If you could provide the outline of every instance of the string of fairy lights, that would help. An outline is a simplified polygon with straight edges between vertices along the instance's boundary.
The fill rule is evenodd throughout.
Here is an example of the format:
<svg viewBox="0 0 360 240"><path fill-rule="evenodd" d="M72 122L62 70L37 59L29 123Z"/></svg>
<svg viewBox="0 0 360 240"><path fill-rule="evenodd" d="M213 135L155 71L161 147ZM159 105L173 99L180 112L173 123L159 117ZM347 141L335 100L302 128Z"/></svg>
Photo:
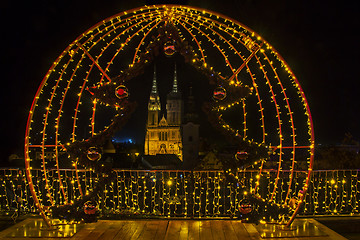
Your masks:
<svg viewBox="0 0 360 240"><path fill-rule="evenodd" d="M72 164L76 174L69 184L60 170L64 161L68 160L64 151L64 145L95 135L106 126L96 119L101 115L103 107L98 100L92 100L86 88L111 82L114 77L125 69L135 68L142 55L147 54L146 48L156 35L159 28L165 24L171 23L177 27L180 37L192 46L193 55L192 64L197 65L200 61L202 68L216 72L224 82L222 86L250 86L253 94L245 99L238 99L226 105L219 104L213 108L222 120L226 113L240 106L242 115L238 120L243 124L239 130L224 121L223 129L241 135L244 140L269 145L276 163L276 176L272 182L267 184L269 194L264 199L285 204L301 190L306 190L310 183L314 146L313 126L308 104L304 94L295 76L282 58L269 44L253 31L234 20L206 10L182 6L162 5L160 6L147 6L118 14L102 21L81 35L63 51L53 64L41 83L30 110L25 137L25 158L27 176L35 204L43 216L47 214L43 207L72 203L76 197L85 195L92 189L86 189L76 162ZM260 182L266 178L266 163L262 162L254 180L253 192L257 192L262 188ZM41 175L45 182L45 189L36 189L31 171L33 167L41 167ZM143 199L138 198L131 188L127 187L121 190L129 191L126 199L132 199L137 203L147 201L154 197ZM306 170L308 174L301 183L293 184L296 170ZM220 197L216 197L211 201L209 200L203 205L208 212L210 202L221 203ZM306 164L298 164L297 154L306 157ZM47 152L54 152L53 164L46 157ZM70 194L66 189L75 185L77 190ZM50 166L56 168L56 173L50 176L49 171ZM59 190L55 190L51 182L55 178ZM95 180L90 178L85 184L93 185ZM119 191L119 186L111 188L108 192ZM234 207L238 202L237 198L229 204ZM288 184L283 183L282 177L288 178ZM196 183L193 191L201 191ZM158 189L150 189L145 190L159 193ZM40 160L35 157L40 150ZM199 213L200 208L191 210ZM163 187L162 192L167 193L167 189ZM205 198L208 199L208 193L204 192ZM194 203L200 199L194 198Z"/></svg>
<svg viewBox="0 0 360 240"><path fill-rule="evenodd" d="M104 205L102 206L106 213L111 215L146 214L155 216L208 217L228 217L235 214L239 192L231 190L223 180L223 173L219 171L200 171L192 173L196 181L192 181L191 172L183 171L158 171L118 170L117 175L117 180L106 187L102 196ZM315 170L310 184L310 188L306 196L303 215L359 215L360 208L358 200L360 196L360 174L359 170ZM37 209L31 195L29 184L25 181L22 171L17 169L0 169L0 210L5 212L18 211L18 214L25 213L36 213ZM84 191L91 191L98 178L90 171L60 170L63 177L64 188L71 203L79 194L76 181L78 173ZM34 182L42 204L48 197L46 193L45 182L40 169L32 170ZM275 180L276 171L266 171L263 175L263 181L259 190L260 194L266 196L272 193L271 185L265 184ZM258 171L247 171L239 173L240 177L244 178L249 189L255 189ZM47 173L51 176L49 183L54 190L59 189L59 184L56 177L56 170L51 170ZM305 176L304 172L294 171L294 180L297 185L296 190L300 190L301 181ZM280 195L285 196L289 178L283 178L277 187L282 190ZM65 203L63 196L57 191L53 191L54 202ZM192 198L193 204L188 200Z"/></svg>

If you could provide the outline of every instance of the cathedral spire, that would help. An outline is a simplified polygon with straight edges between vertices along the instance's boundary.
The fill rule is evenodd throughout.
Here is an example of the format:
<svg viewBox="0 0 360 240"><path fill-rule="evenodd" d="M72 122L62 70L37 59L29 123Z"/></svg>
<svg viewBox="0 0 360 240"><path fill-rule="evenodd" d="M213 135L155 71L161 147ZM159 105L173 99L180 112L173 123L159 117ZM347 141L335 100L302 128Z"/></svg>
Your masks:
<svg viewBox="0 0 360 240"><path fill-rule="evenodd" d="M154 73L153 77L152 88L151 95L154 96L158 95L157 89L157 85L156 72L156 65L154 65Z"/></svg>
<svg viewBox="0 0 360 240"><path fill-rule="evenodd" d="M177 93L178 92L177 79L176 62L175 64L174 77L172 92Z"/></svg>
<svg viewBox="0 0 360 240"><path fill-rule="evenodd" d="M156 71L156 67L154 64L154 73L152 85L152 88L149 100L148 109L149 110L156 111L160 111L161 109L160 98L158 93L157 84ZM157 119L155 122L157 123ZM152 120L151 122L153 122Z"/></svg>

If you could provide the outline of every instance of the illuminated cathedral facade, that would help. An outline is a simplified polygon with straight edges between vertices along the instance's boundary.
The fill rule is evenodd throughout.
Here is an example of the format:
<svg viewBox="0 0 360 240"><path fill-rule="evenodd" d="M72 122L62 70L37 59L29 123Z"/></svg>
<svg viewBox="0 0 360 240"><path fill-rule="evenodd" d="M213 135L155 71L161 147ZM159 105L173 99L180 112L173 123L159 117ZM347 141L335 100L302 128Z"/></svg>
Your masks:
<svg viewBox="0 0 360 240"><path fill-rule="evenodd" d="M161 112L161 104L157 86L156 71L154 69L154 75L152 84L152 88L148 105L148 115L146 127L146 131L144 151L145 155L170 154L174 154L181 160L183 160L183 146L181 130L183 111L183 103L181 94L178 89L176 67L175 65L173 84L171 92L167 95L166 108L166 116L160 116Z"/></svg>

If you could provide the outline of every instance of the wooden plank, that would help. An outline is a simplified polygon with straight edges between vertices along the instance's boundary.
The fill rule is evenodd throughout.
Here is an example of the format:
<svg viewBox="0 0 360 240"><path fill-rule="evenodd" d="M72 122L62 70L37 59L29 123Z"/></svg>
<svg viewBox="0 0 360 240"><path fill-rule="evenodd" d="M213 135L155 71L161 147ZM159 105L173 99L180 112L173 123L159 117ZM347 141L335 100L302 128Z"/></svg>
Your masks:
<svg viewBox="0 0 360 240"><path fill-rule="evenodd" d="M104 239L109 240L115 239L114 238L119 231L119 229L110 229L110 228L100 236L99 237L98 239L100 240L101 239L106 240Z"/></svg>
<svg viewBox="0 0 360 240"><path fill-rule="evenodd" d="M164 239L169 240L179 239L181 227L181 222L183 221L176 220L172 220L174 221L169 221L169 223L168 227L166 231L166 234Z"/></svg>
<svg viewBox="0 0 360 240"><path fill-rule="evenodd" d="M236 220L204 220L200 221L194 220L174 220L170 221L166 220L122 220L118 221L104 220L99 220L98 222L92 223L80 224L81 228L71 239L92 240L129 239L159 240L168 239L198 239L212 240L225 239L229 240L236 239L260 240L262 239L253 224L246 223L244 224ZM304 237L295 237L294 240L325 240L346 239L335 233L331 232L327 232L328 236ZM21 225L34 221L33 219L27 219L5 230L0 233L0 239L19 240L24 238L6 238L6 235ZM326 232L326 227L314 220L310 219L308 220ZM58 238L44 237L43 239L60 239ZM28 240L35 240L40 238L26 238Z"/></svg>
<svg viewBox="0 0 360 240"><path fill-rule="evenodd" d="M160 221L147 220L146 224L144 228L144 229L139 236L138 239L150 240L155 239L156 233L157 233Z"/></svg>
<svg viewBox="0 0 360 240"><path fill-rule="evenodd" d="M4 237L14 231L16 231L16 227L17 228L21 225L25 225L31 222L32 220L33 219L30 218L26 219L17 223L14 225L0 232L0 238L6 238Z"/></svg>
<svg viewBox="0 0 360 240"><path fill-rule="evenodd" d="M181 226L180 230L179 239L188 239L189 229L189 222L185 220L183 221L181 221Z"/></svg>
<svg viewBox="0 0 360 240"><path fill-rule="evenodd" d="M249 223L243 223L244 226L250 237L250 239L255 240L260 240L262 239L260 235L256 229L253 224Z"/></svg>
<svg viewBox="0 0 360 240"><path fill-rule="evenodd" d="M94 224L90 226L93 227L95 227L90 231L89 231L88 235L86 235L83 239L91 240L95 240L99 239L102 234L106 231L108 230L109 225L105 222L99 222L97 223L92 223ZM92 228L88 228L89 230Z"/></svg>
<svg viewBox="0 0 360 240"><path fill-rule="evenodd" d="M74 240L78 240L85 239L86 237L89 233L90 231L91 233L91 230L86 228L87 227L84 227L78 231L71 239Z"/></svg>
<svg viewBox="0 0 360 240"><path fill-rule="evenodd" d="M131 239L134 234L134 233L139 226L137 225L139 225L138 221L134 220L126 220L124 223L124 225L118 232L114 237L113 239L119 239L123 240L127 239Z"/></svg>
<svg viewBox="0 0 360 240"><path fill-rule="evenodd" d="M134 230L132 235L131 238L132 240L136 240L140 238L139 237L144 230L147 223L147 221L145 220L139 220L135 222L137 223L136 226L137 226L135 230Z"/></svg>
<svg viewBox="0 0 360 240"><path fill-rule="evenodd" d="M308 221L312 223L318 228L322 231L326 233L328 235L328 239L334 239L343 240L347 239L336 232L319 222L314 219L308 219Z"/></svg>
<svg viewBox="0 0 360 240"><path fill-rule="evenodd" d="M213 238L213 235L211 229L211 220L201 220L203 221L199 221L200 230L199 228L200 235L200 239L203 240L210 240L214 239L215 240L217 238Z"/></svg>
<svg viewBox="0 0 360 240"><path fill-rule="evenodd" d="M243 223L240 222L242 221L237 220L234 220L230 221L230 222L238 239L245 239L250 237L248 232L246 230Z"/></svg>
<svg viewBox="0 0 360 240"><path fill-rule="evenodd" d="M222 228L222 221L224 220L212 220L211 223L211 230L213 237L213 239L220 240L225 240L225 236Z"/></svg>
<svg viewBox="0 0 360 240"><path fill-rule="evenodd" d="M111 220L110 219L109 224L110 222L109 229L113 229L120 230L124 225L126 221L127 223L127 220Z"/></svg>
<svg viewBox="0 0 360 240"><path fill-rule="evenodd" d="M234 229L231 223L233 221L225 220L221 221L220 219L222 227L224 235L225 235L225 239L230 240L238 240L238 238Z"/></svg>
<svg viewBox="0 0 360 240"><path fill-rule="evenodd" d="M96 227L96 226L100 224L100 222L96 222L92 223L81 223L79 227L81 226L81 229L70 239L78 240L82 239L86 239L86 238Z"/></svg>
<svg viewBox="0 0 360 240"><path fill-rule="evenodd" d="M124 225L124 221L112 221L107 223L109 226L108 225L108 230L102 234L99 238L99 239L108 240L112 240L116 235L122 228Z"/></svg>
<svg viewBox="0 0 360 240"><path fill-rule="evenodd" d="M188 223L188 239L191 240L199 240L200 238L200 221L189 220Z"/></svg>
<svg viewBox="0 0 360 240"><path fill-rule="evenodd" d="M156 233L154 239L159 240L165 239L166 231L168 227L169 221L167 220L161 220L157 221L158 223L158 225Z"/></svg>

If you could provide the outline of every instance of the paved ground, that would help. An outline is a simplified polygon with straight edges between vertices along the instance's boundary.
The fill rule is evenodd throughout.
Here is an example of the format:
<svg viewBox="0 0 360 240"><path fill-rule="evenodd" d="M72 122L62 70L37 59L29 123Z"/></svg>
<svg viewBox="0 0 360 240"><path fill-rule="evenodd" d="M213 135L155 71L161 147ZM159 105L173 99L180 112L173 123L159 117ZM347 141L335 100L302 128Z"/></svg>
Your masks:
<svg viewBox="0 0 360 240"><path fill-rule="evenodd" d="M28 218L0 232L0 239L10 239L14 240L21 239L56 239L63 238L91 240L99 239L103 240L112 239L154 239L158 240L165 239L203 239L208 240L235 239L250 239L255 240L264 239L325 240L339 240L346 239L313 219L296 219L291 229L286 229L282 226L273 224L257 225L242 223L237 220L100 220L96 223L66 224L58 221L54 222L54 229L48 229L40 218Z"/></svg>

